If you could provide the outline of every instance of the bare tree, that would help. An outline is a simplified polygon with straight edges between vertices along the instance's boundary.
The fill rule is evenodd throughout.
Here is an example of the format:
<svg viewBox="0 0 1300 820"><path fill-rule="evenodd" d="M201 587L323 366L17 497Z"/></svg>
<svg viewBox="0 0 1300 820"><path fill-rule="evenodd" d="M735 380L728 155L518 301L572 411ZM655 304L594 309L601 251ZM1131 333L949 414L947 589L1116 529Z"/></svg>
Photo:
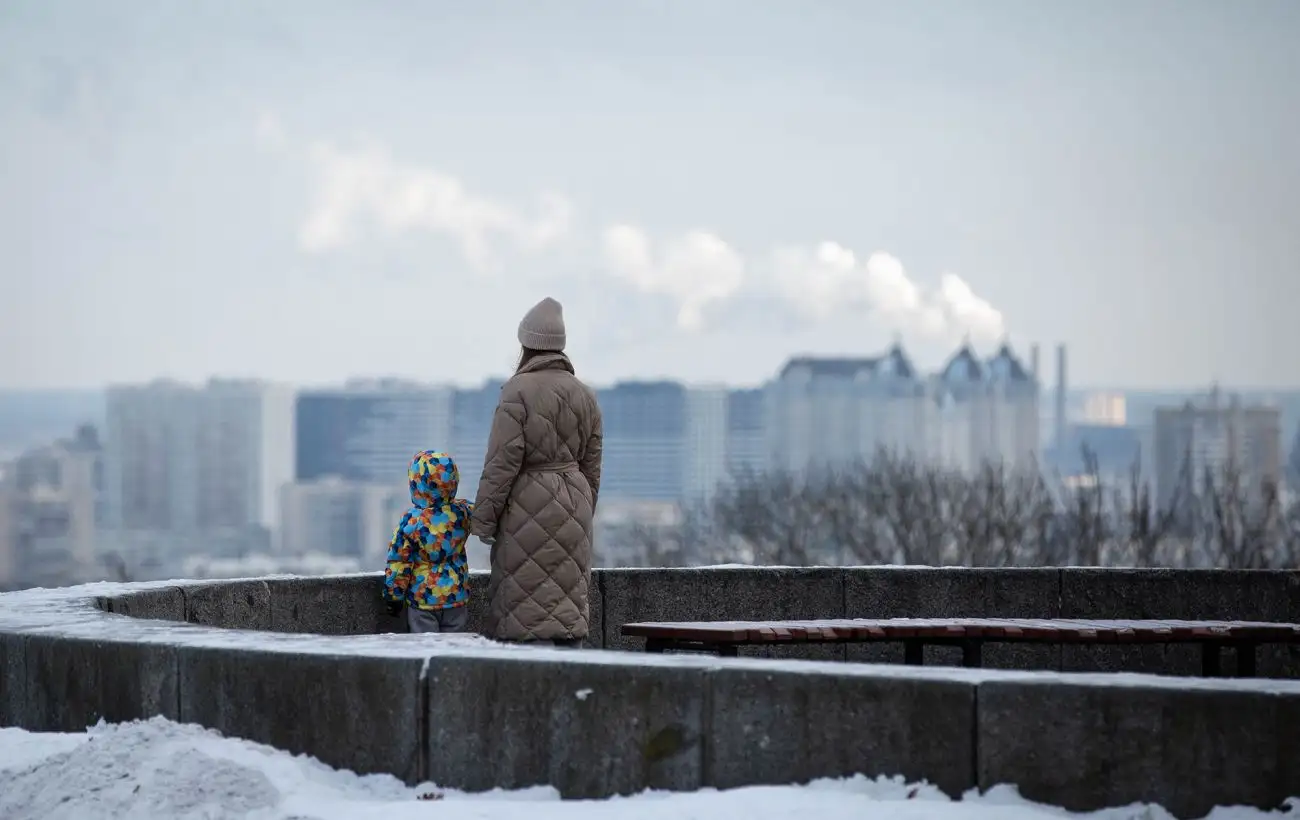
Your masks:
<svg viewBox="0 0 1300 820"><path fill-rule="evenodd" d="M826 537L833 544L840 563L879 564L892 562L894 555L893 541L885 531L883 516L885 500L871 480L872 475L870 463L859 461L841 473L824 475L816 484L814 503L818 506Z"/></svg>
<svg viewBox="0 0 1300 820"><path fill-rule="evenodd" d="M1185 459L1170 499L1164 507L1158 507L1154 500L1151 483L1142 477L1140 452L1129 468L1127 495L1121 502L1123 522L1126 526L1127 554L1132 565L1138 567L1152 567L1165 565L1170 558L1161 555L1161 548L1173 531L1181 510L1192 489L1190 459Z"/></svg>
<svg viewBox="0 0 1300 820"><path fill-rule="evenodd" d="M1252 486L1232 467L1206 471L1195 483L1189 457L1161 505L1136 458L1124 479L1104 475L1095 452L1083 450L1083 474L1051 483L1039 469L1017 470L990 462L967 474L949 470L882 449L873 459L803 476L787 471L742 474L720 495L706 514L708 536L697 541L725 559L773 564L862 563L958 564L978 566L1095 565L1153 566L1294 567L1300 560L1300 498L1285 507L1279 486L1269 483Z"/></svg>
<svg viewBox="0 0 1300 820"><path fill-rule="evenodd" d="M940 471L926 468L918 460L880 449L873 461L867 477L869 497L880 500L882 517L893 542L895 559L902 564L939 565L943 563L949 540L951 500L949 489Z"/></svg>
<svg viewBox="0 0 1300 820"><path fill-rule="evenodd" d="M821 532L824 505L816 503L808 490L806 479L790 471L780 470L765 474L749 471L740 472L720 490L713 503L714 520L722 532L736 537L750 549L753 563L805 565L812 564Z"/></svg>

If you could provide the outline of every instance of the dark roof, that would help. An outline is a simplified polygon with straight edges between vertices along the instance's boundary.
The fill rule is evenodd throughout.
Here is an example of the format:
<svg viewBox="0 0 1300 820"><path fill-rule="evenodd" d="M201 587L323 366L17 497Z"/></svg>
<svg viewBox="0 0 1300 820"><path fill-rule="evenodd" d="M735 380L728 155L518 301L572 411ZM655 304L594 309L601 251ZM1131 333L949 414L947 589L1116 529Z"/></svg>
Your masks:
<svg viewBox="0 0 1300 820"><path fill-rule="evenodd" d="M882 355L877 357L821 357L805 356L792 358L781 369L779 377L784 378L794 369L807 369L813 377L848 379L855 378L864 371L873 374L886 369L892 371L892 375L906 379L915 378L916 370L899 344L895 344Z"/></svg>
<svg viewBox="0 0 1300 820"><path fill-rule="evenodd" d="M969 344L965 344L947 361L940 374L941 380L948 383L967 383L983 381L986 376L984 365L976 355Z"/></svg>
<svg viewBox="0 0 1300 820"><path fill-rule="evenodd" d="M815 377L844 378L853 378L863 370L874 371L877 362L877 358L847 358L797 357L789 360L780 371L780 377L784 378L796 369L806 369Z"/></svg>
<svg viewBox="0 0 1300 820"><path fill-rule="evenodd" d="M1033 378L1007 344L1004 343L993 357L988 360L987 369L990 378L996 380L1006 380L1014 382L1029 382Z"/></svg>

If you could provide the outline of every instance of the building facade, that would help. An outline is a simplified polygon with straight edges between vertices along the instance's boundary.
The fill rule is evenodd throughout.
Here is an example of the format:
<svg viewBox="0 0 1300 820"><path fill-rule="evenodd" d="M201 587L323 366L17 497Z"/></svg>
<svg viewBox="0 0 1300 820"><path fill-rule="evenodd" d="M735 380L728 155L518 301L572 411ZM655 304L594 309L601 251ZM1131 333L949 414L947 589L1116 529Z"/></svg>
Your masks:
<svg viewBox="0 0 1300 820"><path fill-rule="evenodd" d="M296 400L296 464L293 478L304 483L332 476L348 481L393 485L406 483L406 471L414 454L426 449L447 449L452 447L454 389L387 380L350 382L342 388L302 391Z"/></svg>
<svg viewBox="0 0 1300 820"><path fill-rule="evenodd" d="M107 393L104 458L105 517L107 528L116 532L162 532L198 534L244 530L277 531L279 523L279 489L294 476L294 392L288 387L263 382L213 380L199 387L162 381L147 385L110 387Z"/></svg>
<svg viewBox="0 0 1300 820"><path fill-rule="evenodd" d="M281 491L283 524L280 553L284 556L301 556L316 555L357 558L361 567L381 568L395 527L405 509L411 505L406 487L356 482L331 476L313 481L285 484Z"/></svg>
<svg viewBox="0 0 1300 820"><path fill-rule="evenodd" d="M768 466L794 471L834 467L871 458L881 446L904 452L921 452L927 448L924 429L925 385L900 347L895 345L884 356L873 358L831 358L801 357L790 360L766 387L765 413Z"/></svg>
<svg viewBox="0 0 1300 820"><path fill-rule="evenodd" d="M872 457L882 449L967 472L985 463L1000 463L1013 469L1030 469L1036 462L1039 449L1039 390L1037 380L1005 344L989 360L980 359L969 346L963 346L934 377L921 377L900 346L895 345L882 356L871 358L798 358L790 360L766 389L765 419L768 465L789 470L832 468Z"/></svg>
<svg viewBox="0 0 1300 820"><path fill-rule="evenodd" d="M94 428L83 428L76 437L33 449L21 455L6 471L0 482L0 575L0 582L34 586L57 586L96 580L102 575L97 548L97 536L101 507L102 477L102 450Z"/></svg>
<svg viewBox="0 0 1300 820"><path fill-rule="evenodd" d="M1279 408L1260 405L1244 405L1234 396L1225 403L1216 389L1200 404L1189 401L1179 407L1158 408L1155 412L1153 429L1156 491L1160 505L1167 506L1173 502L1184 477L1190 477L1194 489L1200 490L1207 474L1218 477L1230 470L1237 473L1247 491L1257 491L1266 481L1280 487L1283 481L1283 443Z"/></svg>
<svg viewBox="0 0 1300 820"><path fill-rule="evenodd" d="M686 476L693 470L687 459L686 446L689 429L688 390L678 382L626 382L596 391L603 417L603 459L600 498L624 501L679 501L683 496Z"/></svg>

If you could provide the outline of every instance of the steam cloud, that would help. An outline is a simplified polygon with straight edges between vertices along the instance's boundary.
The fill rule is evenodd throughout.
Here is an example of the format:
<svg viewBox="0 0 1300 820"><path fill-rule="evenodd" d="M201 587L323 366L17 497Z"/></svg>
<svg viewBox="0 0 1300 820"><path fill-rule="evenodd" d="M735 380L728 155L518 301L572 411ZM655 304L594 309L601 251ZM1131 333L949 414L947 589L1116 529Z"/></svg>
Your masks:
<svg viewBox="0 0 1300 820"><path fill-rule="evenodd" d="M781 247L773 252L760 277L751 277L744 256L716 234L696 229L656 245L642 228L629 224L616 224L600 235L605 271L642 293L670 298L677 309L676 324L685 331L699 331L705 326L707 309L747 291L760 296L776 296L801 319L817 321L853 313L870 315L890 329L924 339L951 342L965 335L978 344L999 342L1007 333L1003 314L954 273L943 273L934 289L913 282L899 260L886 252L871 253L863 262L852 250L828 240L814 247ZM431 168L398 162L381 146L372 144L349 152L325 140L312 143L299 153L273 113L266 113L256 123L256 139L264 148L290 151L306 158L314 174L316 190L298 234L299 247L306 253L321 254L353 244L369 233L382 237L421 231L447 235L458 243L468 263L481 270L490 268L503 245L534 252L544 250L571 234L574 212L568 200L556 194L543 194L533 215L470 191L458 178Z"/></svg>
<svg viewBox="0 0 1300 820"><path fill-rule="evenodd" d="M693 331L701 329L704 323L704 310L707 305L727 299L739 290L744 281L745 265L743 258L724 241L709 232L692 231L667 243L660 259L656 261L649 238L638 228L624 224L607 229L604 236L604 255L612 273L628 282L642 292L664 294L674 299L678 308L677 323L680 328Z"/></svg>
<svg viewBox="0 0 1300 820"><path fill-rule="evenodd" d="M468 263L481 270L492 267L494 243L499 238L524 250L539 250L557 241L569 232L573 211L567 200L555 194L542 196L537 216L529 217L514 209L469 191L459 179L432 169L398 163L382 147L370 146L349 153L323 141L311 145L307 155L315 173L317 185L314 199L298 234L299 246L308 253L323 253L351 244L366 227L390 236L418 230L446 235L458 242Z"/></svg>
<svg viewBox="0 0 1300 820"><path fill-rule="evenodd" d="M952 273L943 273L936 289L927 289L910 279L898 258L877 251L861 263L854 252L834 242L825 241L812 250L801 248L781 248L774 253L773 269L776 291L804 317L815 320L824 319L846 312L867 312L895 329L930 339L950 341L968 334L973 342L997 342L1006 334L1003 314L986 300L978 296L964 280Z"/></svg>

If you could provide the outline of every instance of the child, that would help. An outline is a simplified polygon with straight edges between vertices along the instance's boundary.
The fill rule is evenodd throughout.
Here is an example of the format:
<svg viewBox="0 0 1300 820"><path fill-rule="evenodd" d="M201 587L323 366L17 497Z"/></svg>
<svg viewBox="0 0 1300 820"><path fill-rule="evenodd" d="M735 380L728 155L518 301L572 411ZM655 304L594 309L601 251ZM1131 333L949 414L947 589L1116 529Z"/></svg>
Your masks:
<svg viewBox="0 0 1300 820"><path fill-rule="evenodd" d="M455 497L460 477L455 462L447 453L424 450L415 456L408 471L412 507L404 513L395 531L388 554L383 594L390 615L397 616L406 604L409 632L464 632L468 625L468 562L465 548L473 506L471 502Z"/></svg>

